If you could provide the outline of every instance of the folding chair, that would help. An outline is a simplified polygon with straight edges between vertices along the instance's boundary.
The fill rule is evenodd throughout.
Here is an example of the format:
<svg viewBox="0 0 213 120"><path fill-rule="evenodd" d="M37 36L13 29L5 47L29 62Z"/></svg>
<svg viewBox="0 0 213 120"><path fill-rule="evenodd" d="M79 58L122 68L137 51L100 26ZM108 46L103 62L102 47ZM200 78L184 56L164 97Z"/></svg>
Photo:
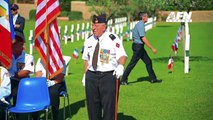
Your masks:
<svg viewBox="0 0 213 120"><path fill-rule="evenodd" d="M43 110L47 111L45 113L46 120L48 119L48 108L50 108L50 102L49 91L47 86L47 82L46 78L42 77L38 78L25 78L21 79L21 80L18 87L17 100L16 105L13 107L9 108L8 113L28 113L28 120L29 118L29 113Z"/></svg>
<svg viewBox="0 0 213 120"><path fill-rule="evenodd" d="M69 101L69 96L67 90L66 82L64 81L65 86L65 90L60 92L59 94L61 98L62 96L64 99L63 113L63 119L65 120L66 118L65 119L66 115L66 107L65 109L66 105L66 97L67 99L67 100L69 112L70 118L71 116L71 111Z"/></svg>

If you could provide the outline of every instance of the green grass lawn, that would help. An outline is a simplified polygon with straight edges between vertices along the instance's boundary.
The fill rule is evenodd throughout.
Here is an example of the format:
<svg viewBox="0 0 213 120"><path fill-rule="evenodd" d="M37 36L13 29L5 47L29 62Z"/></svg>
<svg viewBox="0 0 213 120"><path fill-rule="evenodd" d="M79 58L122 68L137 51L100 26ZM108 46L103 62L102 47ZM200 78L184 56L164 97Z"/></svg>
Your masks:
<svg viewBox="0 0 213 120"><path fill-rule="evenodd" d="M213 71L213 55L211 51L213 43L212 39L213 23L189 23L191 37L190 46L190 74L184 74L183 52L183 45L181 41L180 43L177 57L171 50L171 46L177 34L177 31L179 27L179 23L157 23L156 27L147 32L147 37L153 46L158 50L158 54L152 54L151 50L147 48L146 49L153 62L153 66L156 73L157 77L164 81L160 84L151 84L148 82L149 78L144 63L140 60L129 76L129 86L120 86L118 116L119 120L212 120L213 118L212 111L213 113L213 79L212 75ZM70 101L71 102L72 120L88 120L85 98L85 90L81 82L83 74L83 61L80 53L79 59L76 61L72 59L69 66L69 74L66 78ZM78 48L80 50L83 44L83 40L73 42L72 44L69 40L66 46L63 41L61 46L63 51L63 55L72 55L74 48ZM132 55L131 45L132 41L124 41L124 46L129 58L127 61L126 67L130 60ZM167 64L170 54L174 57L174 72L170 74L167 68ZM25 29L25 38L28 38L30 29L34 29L34 21L27 21ZM58 22L63 27L66 23L70 28L71 22ZM62 120L63 99L61 99L60 111ZM38 57L37 52L35 50L34 52L35 61ZM26 45L28 52L28 39Z"/></svg>

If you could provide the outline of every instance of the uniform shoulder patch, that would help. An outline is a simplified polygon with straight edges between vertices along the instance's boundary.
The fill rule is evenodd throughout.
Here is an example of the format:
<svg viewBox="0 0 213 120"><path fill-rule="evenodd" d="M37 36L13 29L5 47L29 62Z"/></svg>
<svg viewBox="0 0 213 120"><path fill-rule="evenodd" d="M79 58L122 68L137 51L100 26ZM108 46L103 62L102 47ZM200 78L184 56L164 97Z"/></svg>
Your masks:
<svg viewBox="0 0 213 120"><path fill-rule="evenodd" d="M108 36L112 39L110 40L114 40L116 38L115 35L111 34Z"/></svg>

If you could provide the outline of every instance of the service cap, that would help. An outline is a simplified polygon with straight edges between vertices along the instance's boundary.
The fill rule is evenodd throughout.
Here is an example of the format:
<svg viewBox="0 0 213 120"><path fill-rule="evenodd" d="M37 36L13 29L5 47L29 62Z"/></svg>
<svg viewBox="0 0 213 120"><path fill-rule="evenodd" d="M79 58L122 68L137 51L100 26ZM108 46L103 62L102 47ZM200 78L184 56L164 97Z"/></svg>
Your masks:
<svg viewBox="0 0 213 120"><path fill-rule="evenodd" d="M93 15L93 20L91 21L95 24L100 23L105 23L106 25L107 21L106 18L106 14L101 14L99 15Z"/></svg>

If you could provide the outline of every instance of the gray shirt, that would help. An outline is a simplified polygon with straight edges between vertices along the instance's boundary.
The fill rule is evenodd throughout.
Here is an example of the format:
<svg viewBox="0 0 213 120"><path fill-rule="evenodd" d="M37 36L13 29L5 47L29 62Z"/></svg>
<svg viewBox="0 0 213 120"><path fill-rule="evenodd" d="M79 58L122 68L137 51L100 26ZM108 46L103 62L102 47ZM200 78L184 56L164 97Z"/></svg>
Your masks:
<svg viewBox="0 0 213 120"><path fill-rule="evenodd" d="M145 36L146 32L145 34L145 26L142 20L138 21L138 22L135 26L133 30L133 39L134 41L132 42L139 44L143 44L142 40L140 39Z"/></svg>

